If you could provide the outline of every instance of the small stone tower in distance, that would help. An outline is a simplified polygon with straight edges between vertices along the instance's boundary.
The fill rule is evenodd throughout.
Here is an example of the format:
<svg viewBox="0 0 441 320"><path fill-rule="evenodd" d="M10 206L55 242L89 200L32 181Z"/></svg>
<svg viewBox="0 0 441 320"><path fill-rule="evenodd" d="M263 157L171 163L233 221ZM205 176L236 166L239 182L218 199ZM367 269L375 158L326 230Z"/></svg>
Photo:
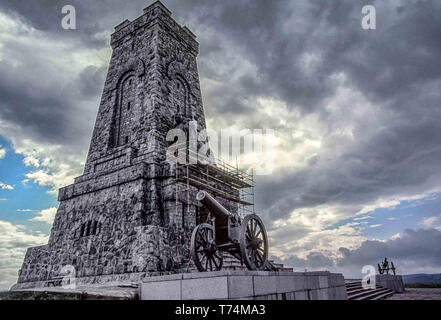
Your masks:
<svg viewBox="0 0 441 320"><path fill-rule="evenodd" d="M190 264L189 246L191 231L196 225L201 208L194 202L194 197L176 197L176 168L166 161L167 132L175 127L185 128L189 121L196 121L200 130L206 128L197 67L198 44L194 33L174 21L169 10L158 1L144 9L143 15L133 21L126 20L117 26L111 37L111 45L113 50L83 175L76 178L73 184L59 190L59 206L47 245L29 248L19 275L18 288L42 286L44 282L60 275L64 265L73 266L78 280L88 283L124 280L137 280L147 275L179 271Z"/></svg>

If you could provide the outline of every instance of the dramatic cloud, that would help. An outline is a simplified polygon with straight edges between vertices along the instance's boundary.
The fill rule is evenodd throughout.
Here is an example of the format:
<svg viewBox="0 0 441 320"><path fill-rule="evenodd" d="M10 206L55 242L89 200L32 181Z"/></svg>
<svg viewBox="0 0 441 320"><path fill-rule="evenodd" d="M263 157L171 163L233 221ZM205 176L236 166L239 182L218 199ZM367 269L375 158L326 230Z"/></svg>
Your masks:
<svg viewBox="0 0 441 320"><path fill-rule="evenodd" d="M360 28L361 10L366 1L288 1L246 0L240 1L164 0L178 22L187 25L198 37L201 47L198 63L208 125L214 129L229 128L237 132L244 128L276 130L273 175L257 176L256 207L269 229L273 255L302 266L326 264L342 255L341 246L354 253L368 243L363 230L378 230L381 223L368 223L375 209L395 207L404 201L419 201L441 191L441 129L440 124L441 79L439 31L441 27L441 2L434 0L421 1L415 0L371 1L377 11L377 29L367 31ZM9 1L0 5L0 129L0 135L11 141L14 151L24 156L24 164L29 167L25 179L49 187L52 193L81 174L110 56L109 37L113 27L125 19L135 19L150 2L145 0L127 2L86 0L69 2L77 8L77 30L64 31L60 25L62 3L42 1ZM355 216L357 222L333 227L338 222ZM412 236L405 235L385 243L402 242ZM438 228L436 221L429 218L423 225ZM425 259L428 264L438 261Z"/></svg>
<svg viewBox="0 0 441 320"><path fill-rule="evenodd" d="M0 220L0 290L5 290L10 288L17 281L18 273L24 258L26 251L28 247L46 244L49 236L40 234L29 234L24 226L14 225L8 222Z"/></svg>
<svg viewBox="0 0 441 320"><path fill-rule="evenodd" d="M337 262L337 266L346 270L351 270L353 274L357 272L360 277L360 271L363 265L371 265L375 262L379 262L379 254L392 260L398 269L398 272L403 274L410 273L432 273L439 272L441 265L441 232L434 229L420 229L418 230L406 229L403 234L386 241L370 240L363 242L359 248L352 250L343 247L339 250L342 256Z"/></svg>
<svg viewBox="0 0 441 320"><path fill-rule="evenodd" d="M439 273L441 266L441 231L433 229L420 229L418 230L406 229L403 233L396 235L385 241L373 240L364 240L359 247L352 250L342 246L339 250L339 255L333 259L331 259L319 252L310 252L304 260L295 255L291 255L282 259L274 257L276 261L281 262L288 266L294 267L295 270L300 271L305 268L312 270L330 269L339 272L344 272L345 276L361 278L363 275L361 271L364 265L374 265L374 267L385 257L394 262L398 272L402 274L415 273Z"/></svg>
<svg viewBox="0 0 441 320"><path fill-rule="evenodd" d="M283 261L284 266L289 266L293 267L295 271L304 271L304 269L308 269L316 271L323 269L329 270L330 267L333 267L334 264L332 260L320 252L310 252L305 259L300 258L295 255L291 255L285 259L280 260L276 257L272 257L279 261Z"/></svg>
<svg viewBox="0 0 441 320"><path fill-rule="evenodd" d="M3 76L0 80L0 134L10 140L15 152L24 155L24 165L35 167L25 176L41 185L51 187L54 193L60 187L72 182L73 178L81 173L81 166L83 165L102 86L104 81L105 58L108 51L106 47L96 50L80 46L69 37L61 42L52 35L35 29L21 21L0 12L0 25L6 30L0 34L0 72Z"/></svg>
<svg viewBox="0 0 441 320"><path fill-rule="evenodd" d="M0 145L0 159L3 159L4 158L6 154L6 150Z"/></svg>
<svg viewBox="0 0 441 320"><path fill-rule="evenodd" d="M57 208L53 207L46 209L38 212L36 216L33 218L29 220L32 221L37 221L44 222L50 225L52 225L53 222L57 211Z"/></svg>

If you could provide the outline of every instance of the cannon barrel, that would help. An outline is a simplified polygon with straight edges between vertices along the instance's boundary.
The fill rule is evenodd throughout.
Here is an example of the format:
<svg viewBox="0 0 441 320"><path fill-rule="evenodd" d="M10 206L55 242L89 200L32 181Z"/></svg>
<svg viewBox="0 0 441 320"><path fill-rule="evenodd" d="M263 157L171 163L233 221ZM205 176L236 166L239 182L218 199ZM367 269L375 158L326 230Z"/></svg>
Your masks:
<svg viewBox="0 0 441 320"><path fill-rule="evenodd" d="M196 196L196 199L207 209L218 219L222 221L225 221L228 217L232 215L232 214L208 193L204 191L199 191Z"/></svg>

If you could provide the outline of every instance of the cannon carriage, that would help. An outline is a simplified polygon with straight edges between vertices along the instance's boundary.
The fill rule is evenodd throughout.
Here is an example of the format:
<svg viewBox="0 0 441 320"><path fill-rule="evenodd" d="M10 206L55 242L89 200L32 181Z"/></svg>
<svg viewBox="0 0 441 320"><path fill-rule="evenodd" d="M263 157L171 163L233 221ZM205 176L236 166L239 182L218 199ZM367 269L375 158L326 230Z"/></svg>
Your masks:
<svg viewBox="0 0 441 320"><path fill-rule="evenodd" d="M251 214L247 215L242 219L236 214L232 214L207 192L203 191L199 191L196 196L197 200L212 214L213 218L207 223L203 223L196 226L192 233L191 242L191 256L196 266L199 271L217 271L222 268L223 260L223 253L227 252L240 261L250 270L263 270L268 267L268 240L266 230L262 221L256 214Z"/></svg>

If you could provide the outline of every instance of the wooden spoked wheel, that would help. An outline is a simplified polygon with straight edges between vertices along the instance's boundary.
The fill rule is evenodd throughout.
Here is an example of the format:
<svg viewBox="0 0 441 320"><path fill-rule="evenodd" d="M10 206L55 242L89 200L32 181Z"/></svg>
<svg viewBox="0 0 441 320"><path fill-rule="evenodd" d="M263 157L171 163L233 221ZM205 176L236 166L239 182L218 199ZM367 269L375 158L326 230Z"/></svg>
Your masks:
<svg viewBox="0 0 441 320"><path fill-rule="evenodd" d="M223 258L222 252L218 251L216 247L214 236L214 229L212 225L203 223L199 225L193 230L191 240L191 252L192 258L199 272L210 271L218 271L222 268Z"/></svg>
<svg viewBox="0 0 441 320"><path fill-rule="evenodd" d="M253 270L264 270L268 256L268 243L267 234L263 223L259 217L253 213L245 217L241 223L240 242L240 247L242 258L248 269Z"/></svg>

